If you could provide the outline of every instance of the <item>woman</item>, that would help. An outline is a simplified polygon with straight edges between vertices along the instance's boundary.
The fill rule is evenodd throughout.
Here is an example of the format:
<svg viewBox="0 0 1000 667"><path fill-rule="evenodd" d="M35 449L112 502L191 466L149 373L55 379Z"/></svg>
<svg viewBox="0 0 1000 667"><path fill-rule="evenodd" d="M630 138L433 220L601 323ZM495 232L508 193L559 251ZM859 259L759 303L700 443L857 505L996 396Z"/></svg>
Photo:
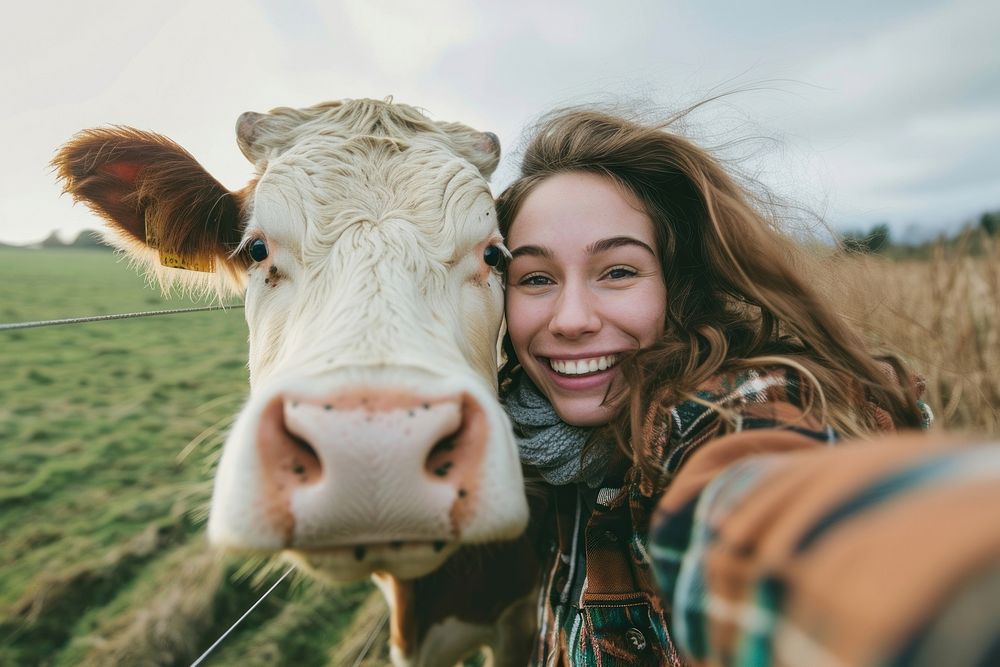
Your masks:
<svg viewBox="0 0 1000 667"><path fill-rule="evenodd" d="M650 127L598 112L573 110L548 116L526 150L520 178L500 196L496 208L511 256L506 269L507 361L501 371L501 392L519 435L523 463L544 481L547 511L540 525L544 563L536 664L682 664L676 643L697 659L740 665L749 660L813 664L808 642L776 638L774 619L794 603L810 614L810 600L783 597L781 588L795 577L760 577L768 561L757 549L776 549L775 544L816 530L832 498L849 501L850 466L878 471L911 451L889 446L878 463L865 450L832 473L824 446L844 438L927 425L929 416L898 362L873 357L812 286L806 256L756 209L754 199L709 153L662 127ZM774 510L791 504L815 510L811 520ZM859 640L838 657L868 656L869 644ZM808 481L820 470L831 488L812 493ZM799 584L823 579L829 571L814 566ZM790 553L780 552L788 571L799 573ZM749 457L779 451L783 457Z"/></svg>

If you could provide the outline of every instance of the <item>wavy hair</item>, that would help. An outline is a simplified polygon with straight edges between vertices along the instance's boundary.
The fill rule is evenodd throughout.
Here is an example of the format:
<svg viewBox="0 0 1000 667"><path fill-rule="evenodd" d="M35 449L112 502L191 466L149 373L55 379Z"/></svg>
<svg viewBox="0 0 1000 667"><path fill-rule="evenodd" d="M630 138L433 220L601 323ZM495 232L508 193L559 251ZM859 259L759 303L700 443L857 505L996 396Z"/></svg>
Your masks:
<svg viewBox="0 0 1000 667"><path fill-rule="evenodd" d="M524 153L520 177L498 197L497 210L501 231L507 236L522 204L538 184L556 174L575 171L602 174L636 197L651 219L668 297L664 336L660 341L621 360L626 395L606 398L621 403L608 426L621 448L648 473L654 472L642 424L651 406L670 406L692 397L696 388L720 372L780 364L794 368L815 396L820 419L851 437L874 431L879 426L864 405L869 400L887 411L897 426L918 428L922 422L914 390L891 376L907 377L897 359L889 359L895 373L886 373L885 361L870 354L860 336L849 327L812 285L819 264L803 246L781 232L750 189L730 174L711 153L669 129L679 116L663 124L647 125L597 111L574 109L553 112L542 120ZM502 341L506 360L500 371L501 388L508 386L519 365L508 336Z"/></svg>

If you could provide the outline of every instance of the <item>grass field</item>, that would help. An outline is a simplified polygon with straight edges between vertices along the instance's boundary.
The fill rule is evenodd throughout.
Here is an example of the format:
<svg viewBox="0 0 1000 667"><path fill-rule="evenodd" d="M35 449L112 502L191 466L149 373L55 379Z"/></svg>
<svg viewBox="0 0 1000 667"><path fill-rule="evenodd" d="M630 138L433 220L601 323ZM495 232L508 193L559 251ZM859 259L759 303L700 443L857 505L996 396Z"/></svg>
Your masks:
<svg viewBox="0 0 1000 667"><path fill-rule="evenodd" d="M241 310L0 332L0 485L0 665L187 664L249 606L272 575L258 582L236 577L240 563L221 561L209 551L203 537L214 452L228 421L246 394L246 327ZM187 299L164 299L110 253L93 250L0 250L0 323L190 306ZM370 589L367 585L333 590L302 582L284 583L208 664L274 664L275 654L294 664L323 666ZM206 441L182 462L178 455L195 437Z"/></svg>
<svg viewBox="0 0 1000 667"><path fill-rule="evenodd" d="M187 664L253 602L275 573L251 577L239 562L220 560L206 546L203 533L214 455L230 418L246 393L246 331L242 310L234 310L4 332L0 336L0 526L0 665ZM928 380L929 398L942 426L997 434L1000 430L1000 250L993 246L984 258L941 254L928 261L895 263L876 258L842 258L833 264L832 294L844 314L861 326L874 344L887 345L906 356ZM350 665L384 610L368 584L336 589L296 580L281 585L207 664ZM166 300L108 252L81 250L33 251L0 249L0 323L187 306L186 299ZM367 665L385 661L384 641L379 639ZM202 443L183 461L179 455L193 440Z"/></svg>

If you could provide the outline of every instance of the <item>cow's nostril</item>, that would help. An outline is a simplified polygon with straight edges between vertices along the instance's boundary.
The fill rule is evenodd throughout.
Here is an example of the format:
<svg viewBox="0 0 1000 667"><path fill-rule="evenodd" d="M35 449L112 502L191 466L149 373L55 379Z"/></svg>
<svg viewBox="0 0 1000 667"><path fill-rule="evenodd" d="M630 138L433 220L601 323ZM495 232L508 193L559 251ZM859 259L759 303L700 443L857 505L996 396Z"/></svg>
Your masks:
<svg viewBox="0 0 1000 667"><path fill-rule="evenodd" d="M292 486L312 484L320 479L322 471L322 463L317 451L304 436L297 432L290 423L290 415L287 411L291 409L297 412L301 409L301 403L295 400L284 403L284 410L281 401L276 401L269 418L273 420L273 430L270 439L273 443L267 447L278 457L274 461L282 469L292 476Z"/></svg>
<svg viewBox="0 0 1000 667"><path fill-rule="evenodd" d="M437 454L450 452L454 450L458 436L458 431L438 441L435 445L431 452L431 456Z"/></svg>
<svg viewBox="0 0 1000 667"><path fill-rule="evenodd" d="M307 476L311 477L310 472L318 470L321 466L319 457L315 450L306 440L292 433L289 433L290 440L294 446L291 459L292 472L297 475L303 478Z"/></svg>
<svg viewBox="0 0 1000 667"><path fill-rule="evenodd" d="M457 431L439 440L430 451L426 460L425 469L438 477L446 477L454 464L454 453L461 430L461 426Z"/></svg>

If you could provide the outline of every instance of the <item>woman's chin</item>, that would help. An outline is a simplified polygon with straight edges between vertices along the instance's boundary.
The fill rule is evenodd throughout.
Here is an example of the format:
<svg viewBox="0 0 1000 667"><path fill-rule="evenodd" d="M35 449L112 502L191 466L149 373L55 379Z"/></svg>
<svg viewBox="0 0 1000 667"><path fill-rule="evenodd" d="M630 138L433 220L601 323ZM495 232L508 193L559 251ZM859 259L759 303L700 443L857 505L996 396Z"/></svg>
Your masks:
<svg viewBox="0 0 1000 667"><path fill-rule="evenodd" d="M603 393L601 397L593 398L589 397L569 398L557 397L551 401L555 412L562 421L572 426L589 428L606 425L613 415L612 409L608 406L603 404Z"/></svg>
<svg viewBox="0 0 1000 667"><path fill-rule="evenodd" d="M535 379L535 383L546 396L561 420L570 425L580 427L593 427L605 425L613 417L614 409L605 403L613 382L620 375L614 368L590 374L573 376L560 374L547 367L543 369L542 378Z"/></svg>

